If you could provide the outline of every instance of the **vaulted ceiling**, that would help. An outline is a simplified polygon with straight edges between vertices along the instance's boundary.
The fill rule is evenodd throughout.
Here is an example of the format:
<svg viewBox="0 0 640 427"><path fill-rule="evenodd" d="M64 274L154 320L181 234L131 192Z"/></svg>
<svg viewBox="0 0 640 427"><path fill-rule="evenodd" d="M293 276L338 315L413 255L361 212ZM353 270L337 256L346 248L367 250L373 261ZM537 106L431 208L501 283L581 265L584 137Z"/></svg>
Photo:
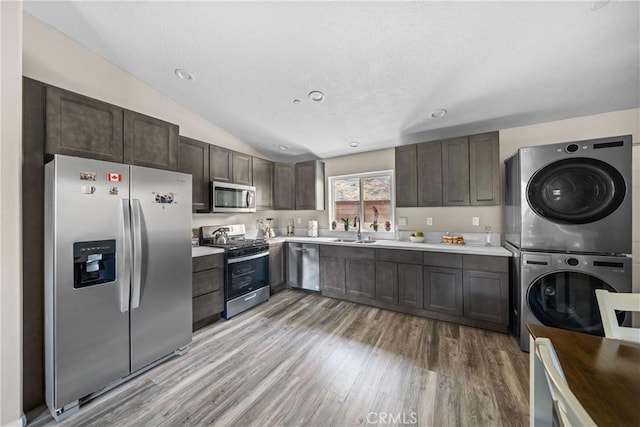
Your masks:
<svg viewBox="0 0 640 427"><path fill-rule="evenodd" d="M640 3L636 1L586 2L383 2L197 2L84 1L80 2L24 1L25 11L55 28L151 86L274 159L286 161L330 157L410 143L524 125L640 106ZM178 78L174 70L184 69L194 77L191 81ZM313 91L322 91L325 99L316 102L308 95ZM436 119L431 114L442 108L448 114Z"/></svg>

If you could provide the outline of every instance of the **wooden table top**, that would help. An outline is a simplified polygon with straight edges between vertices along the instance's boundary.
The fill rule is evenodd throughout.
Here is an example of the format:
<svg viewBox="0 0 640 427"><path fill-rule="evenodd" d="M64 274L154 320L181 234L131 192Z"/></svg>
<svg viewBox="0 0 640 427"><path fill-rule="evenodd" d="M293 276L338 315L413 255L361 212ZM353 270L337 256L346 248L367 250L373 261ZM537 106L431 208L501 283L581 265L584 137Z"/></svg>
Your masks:
<svg viewBox="0 0 640 427"><path fill-rule="evenodd" d="M554 347L570 388L576 397L598 426L640 426L640 344L626 341L611 339L539 325L527 324L528 329L533 338L545 337L550 339Z"/></svg>

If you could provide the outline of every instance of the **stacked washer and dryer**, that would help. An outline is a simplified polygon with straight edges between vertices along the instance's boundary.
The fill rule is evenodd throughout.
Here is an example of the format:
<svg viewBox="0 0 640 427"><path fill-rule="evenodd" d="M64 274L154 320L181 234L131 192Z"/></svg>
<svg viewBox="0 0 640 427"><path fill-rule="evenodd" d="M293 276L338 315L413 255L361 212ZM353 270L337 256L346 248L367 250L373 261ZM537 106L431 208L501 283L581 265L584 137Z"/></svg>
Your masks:
<svg viewBox="0 0 640 427"><path fill-rule="evenodd" d="M632 144L631 135L624 136L522 148L505 161L506 185L504 224L506 246L514 253L512 268L512 309L511 324L523 350L529 351L529 339L525 324L532 323L604 336L595 290L604 289L614 292L632 292L631 230L632 226ZM619 319L620 324L630 324L630 313L620 312Z"/></svg>

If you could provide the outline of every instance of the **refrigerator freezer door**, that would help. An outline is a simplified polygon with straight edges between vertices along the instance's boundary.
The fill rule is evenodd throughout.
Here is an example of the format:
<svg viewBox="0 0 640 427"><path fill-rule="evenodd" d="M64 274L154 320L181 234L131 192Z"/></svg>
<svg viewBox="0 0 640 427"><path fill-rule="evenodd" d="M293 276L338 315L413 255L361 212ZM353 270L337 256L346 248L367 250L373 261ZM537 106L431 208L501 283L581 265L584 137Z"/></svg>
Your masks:
<svg viewBox="0 0 640 427"><path fill-rule="evenodd" d="M45 209L46 221L45 298L46 398L50 409L55 410L69 404L129 374L130 370L129 349L129 279L124 236L128 221L128 209L123 209L129 196L129 167L124 165L57 155L54 161L46 165L46 192Z"/></svg>
<svg viewBox="0 0 640 427"><path fill-rule="evenodd" d="M132 229L139 223L139 228L133 231L133 252L134 264L132 278L131 328L132 370L135 371L190 343L192 335L191 237L191 175L131 166Z"/></svg>

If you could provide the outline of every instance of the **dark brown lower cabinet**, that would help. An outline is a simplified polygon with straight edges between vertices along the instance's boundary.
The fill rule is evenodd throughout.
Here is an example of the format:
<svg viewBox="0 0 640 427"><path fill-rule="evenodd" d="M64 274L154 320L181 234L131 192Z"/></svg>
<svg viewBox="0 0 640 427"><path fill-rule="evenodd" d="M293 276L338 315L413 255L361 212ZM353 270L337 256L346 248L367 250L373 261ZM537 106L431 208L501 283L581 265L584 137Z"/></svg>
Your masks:
<svg viewBox="0 0 640 427"><path fill-rule="evenodd" d="M508 313L509 297L508 274L508 258L482 255L468 255L393 249L374 249L375 257L371 259L371 249L342 247L320 245L321 283L323 295L445 321L507 333L509 325Z"/></svg>
<svg viewBox="0 0 640 427"><path fill-rule="evenodd" d="M407 264L398 264L398 272L399 304L406 307L419 308L423 308L423 282L422 265Z"/></svg>
<svg viewBox="0 0 640 427"><path fill-rule="evenodd" d="M346 293L345 278L345 258L336 258L321 256L320 259L320 269L321 291L324 293L328 292L331 293L344 295Z"/></svg>
<svg viewBox="0 0 640 427"><path fill-rule="evenodd" d="M345 264L346 280L346 293L353 296L375 299L375 263L373 259L373 251L371 251L371 259L347 259Z"/></svg>
<svg viewBox="0 0 640 427"><path fill-rule="evenodd" d="M483 321L501 323L508 323L508 301L509 295L508 274L482 271L473 271L465 270L463 280L464 315L469 318Z"/></svg>
<svg viewBox="0 0 640 427"><path fill-rule="evenodd" d="M269 245L269 266L270 288L270 293L272 294L280 291L285 288L284 271L284 243L273 243Z"/></svg>
<svg viewBox="0 0 640 427"><path fill-rule="evenodd" d="M223 254L215 254L192 258L192 297L193 331L219 319L221 313L224 309L224 291L223 287L224 281L223 258Z"/></svg>
<svg viewBox="0 0 640 427"><path fill-rule="evenodd" d="M393 304L398 304L398 264L393 262L381 261L377 261L375 269L375 279L376 287L375 291L377 301Z"/></svg>
<svg viewBox="0 0 640 427"><path fill-rule="evenodd" d="M451 268L424 266L424 309L426 310L455 315L463 315L463 307L462 270Z"/></svg>

